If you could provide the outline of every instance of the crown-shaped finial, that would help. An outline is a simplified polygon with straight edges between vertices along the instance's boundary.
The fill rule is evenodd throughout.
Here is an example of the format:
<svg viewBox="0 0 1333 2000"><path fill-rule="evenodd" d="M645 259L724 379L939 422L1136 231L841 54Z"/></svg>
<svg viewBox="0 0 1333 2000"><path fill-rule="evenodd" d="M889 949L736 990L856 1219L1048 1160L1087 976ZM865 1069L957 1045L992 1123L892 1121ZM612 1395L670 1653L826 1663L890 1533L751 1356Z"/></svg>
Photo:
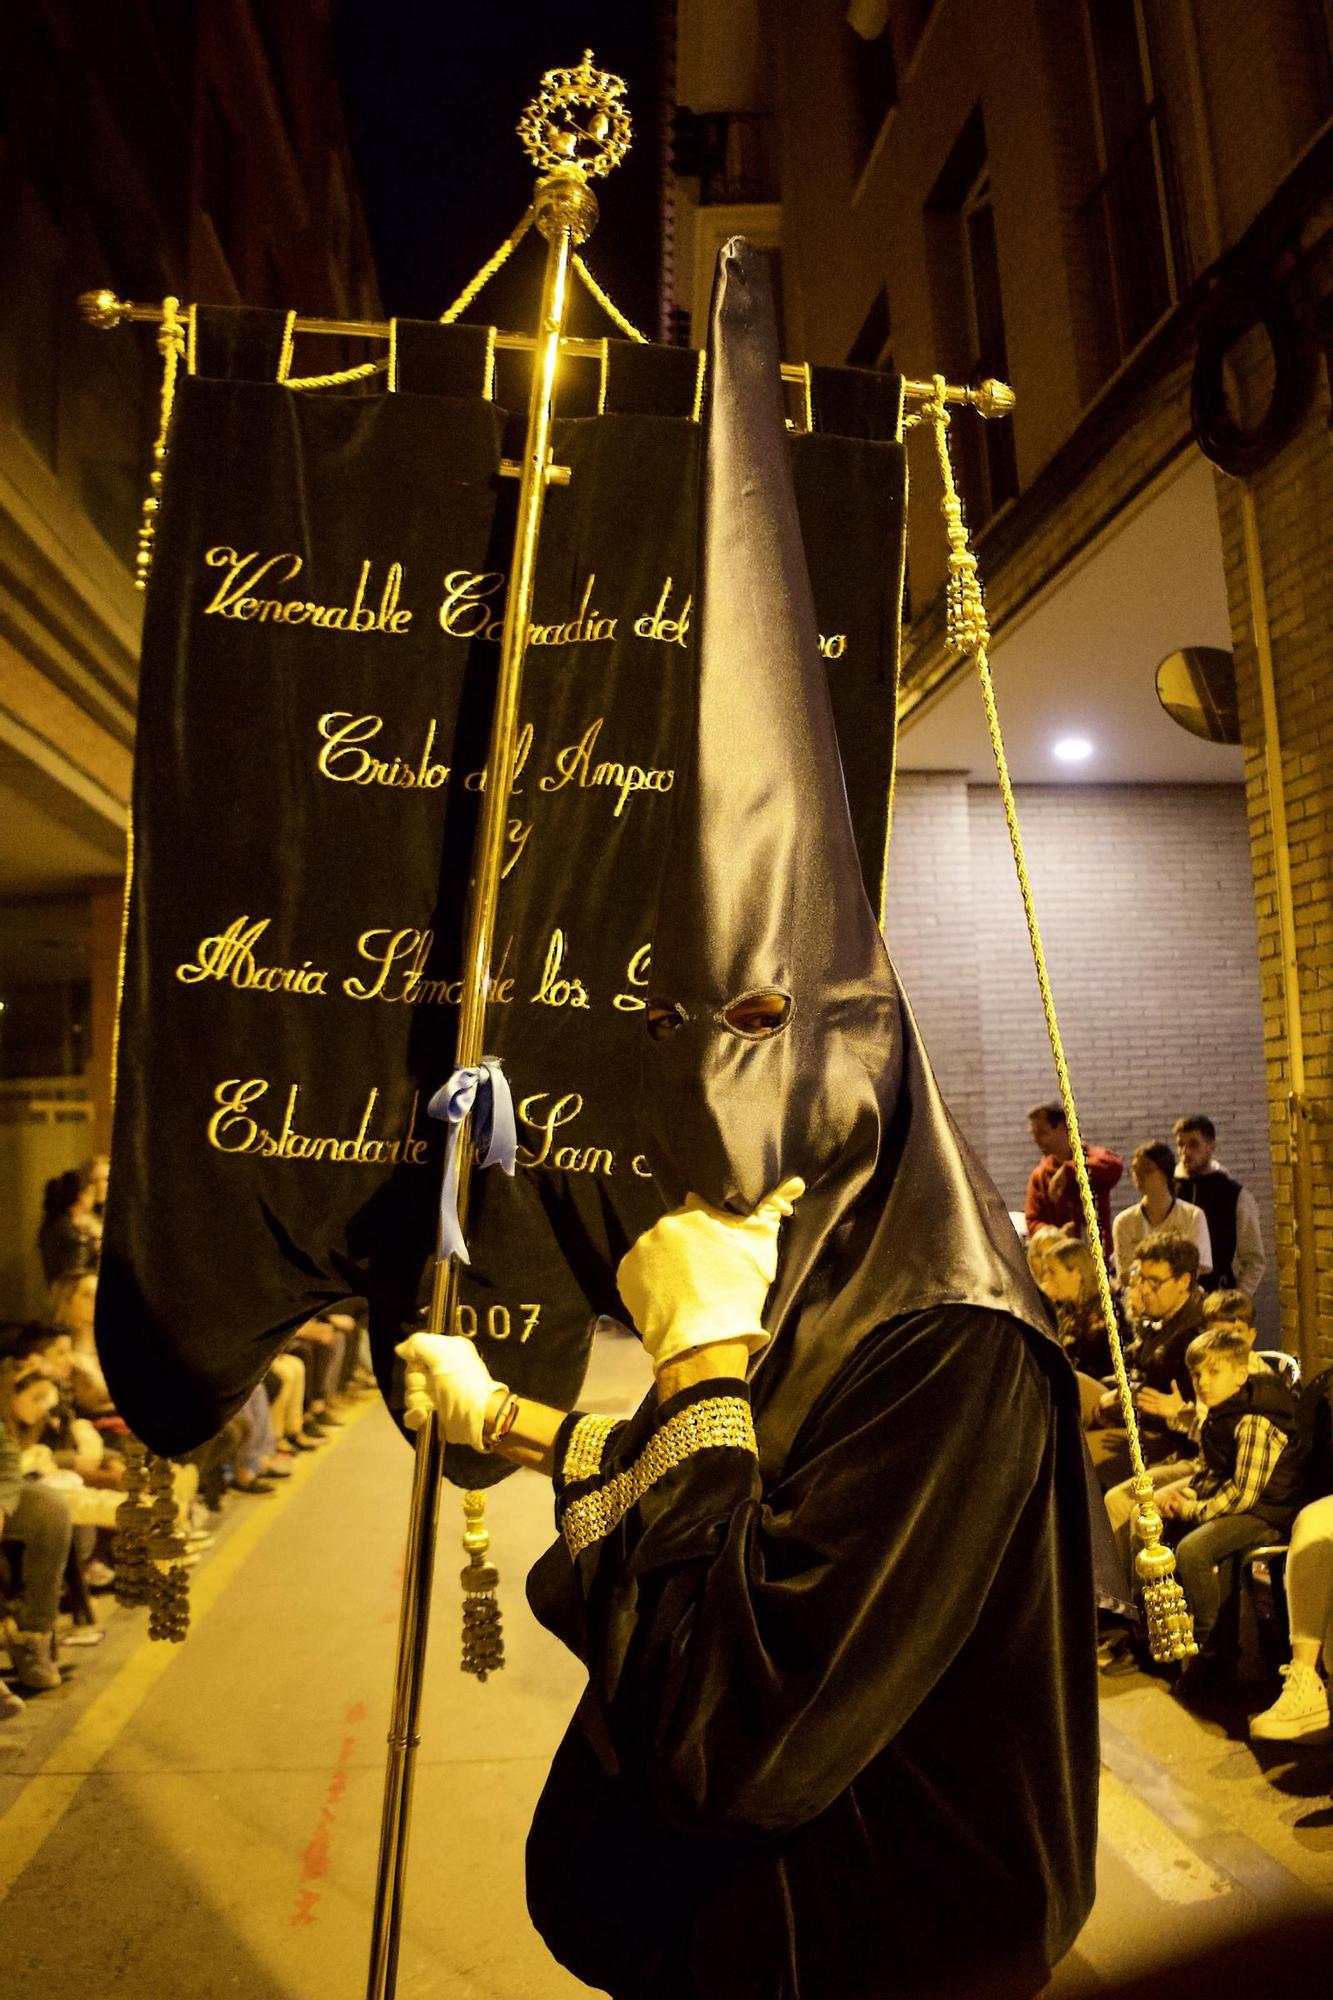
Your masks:
<svg viewBox="0 0 1333 2000"><path fill-rule="evenodd" d="M539 95L525 108L516 129L527 153L540 173L573 172L586 181L607 174L623 159L631 144L631 119L623 101L626 85L621 78L594 68L591 50L585 50L579 66L546 72Z"/></svg>

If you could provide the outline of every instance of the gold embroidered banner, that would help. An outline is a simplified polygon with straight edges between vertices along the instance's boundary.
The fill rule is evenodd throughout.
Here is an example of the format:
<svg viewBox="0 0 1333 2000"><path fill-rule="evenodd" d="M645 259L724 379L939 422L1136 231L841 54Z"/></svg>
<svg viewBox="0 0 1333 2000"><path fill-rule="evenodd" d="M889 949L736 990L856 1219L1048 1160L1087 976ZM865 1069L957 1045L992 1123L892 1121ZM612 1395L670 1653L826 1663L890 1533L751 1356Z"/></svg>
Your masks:
<svg viewBox="0 0 1333 2000"><path fill-rule="evenodd" d="M135 784L135 861L123 996L112 1178L97 1333L118 1406L154 1448L179 1451L216 1432L295 1324L339 1298L367 1297L378 1366L414 1314L434 1239L442 1143L424 1106L452 1068L466 880L484 771L512 529L513 483L499 478L507 416L481 392L484 348L475 328L414 328L391 395L304 396L274 384L282 315L218 311L200 316L195 371L177 396L145 626ZM476 1336L495 1375L556 1404L576 1396L595 1315L617 1311L614 1264L660 1207L632 1123L652 902L674 785L677 722L691 696L697 426L689 419L694 374L673 349L613 353L602 414L558 423L554 452L572 476L548 494L523 694L487 1046L506 1063L519 1115L519 1173L476 1175L458 1330ZM792 439L797 487L860 852L872 895L879 892L891 758L902 556L903 467L896 381L844 371L814 372L815 433ZM451 1452L450 1474L481 1484L504 1468Z"/></svg>

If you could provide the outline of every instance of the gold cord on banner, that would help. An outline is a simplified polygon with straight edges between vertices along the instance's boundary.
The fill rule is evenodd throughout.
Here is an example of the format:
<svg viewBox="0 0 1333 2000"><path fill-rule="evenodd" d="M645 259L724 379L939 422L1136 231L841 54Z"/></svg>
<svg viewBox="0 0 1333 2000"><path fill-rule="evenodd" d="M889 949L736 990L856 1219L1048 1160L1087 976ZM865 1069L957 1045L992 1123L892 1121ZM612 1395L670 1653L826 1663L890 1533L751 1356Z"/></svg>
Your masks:
<svg viewBox="0 0 1333 2000"><path fill-rule="evenodd" d="M648 344L648 336L635 326L616 304L593 276L582 256L577 253L572 259L573 269L594 301L630 340L639 344Z"/></svg>
<svg viewBox="0 0 1333 2000"><path fill-rule="evenodd" d="M1135 1529L1142 1544L1134 1564L1142 1589L1151 1653L1158 1662L1179 1661L1197 1652L1191 1615L1175 1573L1175 1556L1162 1542L1162 1522L1143 1455L1072 1085L1050 983L1001 730L988 657L990 634L976 558L970 547L947 436L950 422L944 377L936 375L932 394L909 423L924 421L931 425L943 489L941 504L949 546L946 621L948 643L976 666L1051 1050L1067 1125L1088 1244L1094 1262L1099 1300L1108 1335L1122 1416L1127 1434L1132 1467Z"/></svg>
<svg viewBox="0 0 1333 2000"><path fill-rule="evenodd" d="M150 492L143 502L135 565L135 588L145 590L150 569L163 481L162 471L179 367L186 345L186 324L181 315L179 298L170 295L163 298L156 342L163 361L158 430L152 450L153 465L149 476Z"/></svg>
<svg viewBox="0 0 1333 2000"><path fill-rule="evenodd" d="M440 316L440 324L453 324L461 315L490 280L502 268L532 226L535 218L535 207L530 205L515 228L492 256L468 282L455 299Z"/></svg>
<svg viewBox="0 0 1333 2000"><path fill-rule="evenodd" d="M374 376L388 371L389 361L387 356L374 361L357 365L342 371L329 374L286 379L283 385L293 390L318 390L366 380Z"/></svg>

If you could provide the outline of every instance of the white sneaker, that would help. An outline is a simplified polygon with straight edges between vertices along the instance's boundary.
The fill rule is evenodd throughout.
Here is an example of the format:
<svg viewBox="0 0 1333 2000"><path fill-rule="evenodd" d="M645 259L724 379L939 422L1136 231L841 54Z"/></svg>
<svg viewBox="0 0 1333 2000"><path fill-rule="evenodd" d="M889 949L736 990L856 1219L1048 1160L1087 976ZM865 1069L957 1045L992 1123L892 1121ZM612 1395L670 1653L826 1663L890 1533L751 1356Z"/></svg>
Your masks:
<svg viewBox="0 0 1333 2000"><path fill-rule="evenodd" d="M1284 1682L1283 1690L1275 1703L1267 1710L1250 1718L1249 1729L1250 1738L1264 1740L1292 1740L1327 1732L1330 1727L1330 1710L1327 1690L1316 1669L1302 1662L1294 1662L1280 1669Z"/></svg>

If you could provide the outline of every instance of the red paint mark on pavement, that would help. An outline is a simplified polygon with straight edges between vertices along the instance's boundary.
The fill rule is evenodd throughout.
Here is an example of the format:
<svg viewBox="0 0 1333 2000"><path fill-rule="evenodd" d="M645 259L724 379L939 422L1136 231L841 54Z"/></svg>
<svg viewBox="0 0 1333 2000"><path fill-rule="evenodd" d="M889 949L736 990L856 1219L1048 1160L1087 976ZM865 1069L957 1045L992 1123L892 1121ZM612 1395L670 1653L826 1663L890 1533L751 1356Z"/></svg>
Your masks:
<svg viewBox="0 0 1333 2000"><path fill-rule="evenodd" d="M332 1838L338 1809L347 1788L350 1764L355 1744L355 1726L364 1721L368 1712L365 1702L356 1702L346 1712L345 1723L350 1726L342 1737L335 1768L329 1782L316 1827L302 1854L300 1868L300 1885L295 1909L289 1919L290 1927L300 1927L314 1922L322 1892L310 1885L320 1881L328 1870Z"/></svg>

